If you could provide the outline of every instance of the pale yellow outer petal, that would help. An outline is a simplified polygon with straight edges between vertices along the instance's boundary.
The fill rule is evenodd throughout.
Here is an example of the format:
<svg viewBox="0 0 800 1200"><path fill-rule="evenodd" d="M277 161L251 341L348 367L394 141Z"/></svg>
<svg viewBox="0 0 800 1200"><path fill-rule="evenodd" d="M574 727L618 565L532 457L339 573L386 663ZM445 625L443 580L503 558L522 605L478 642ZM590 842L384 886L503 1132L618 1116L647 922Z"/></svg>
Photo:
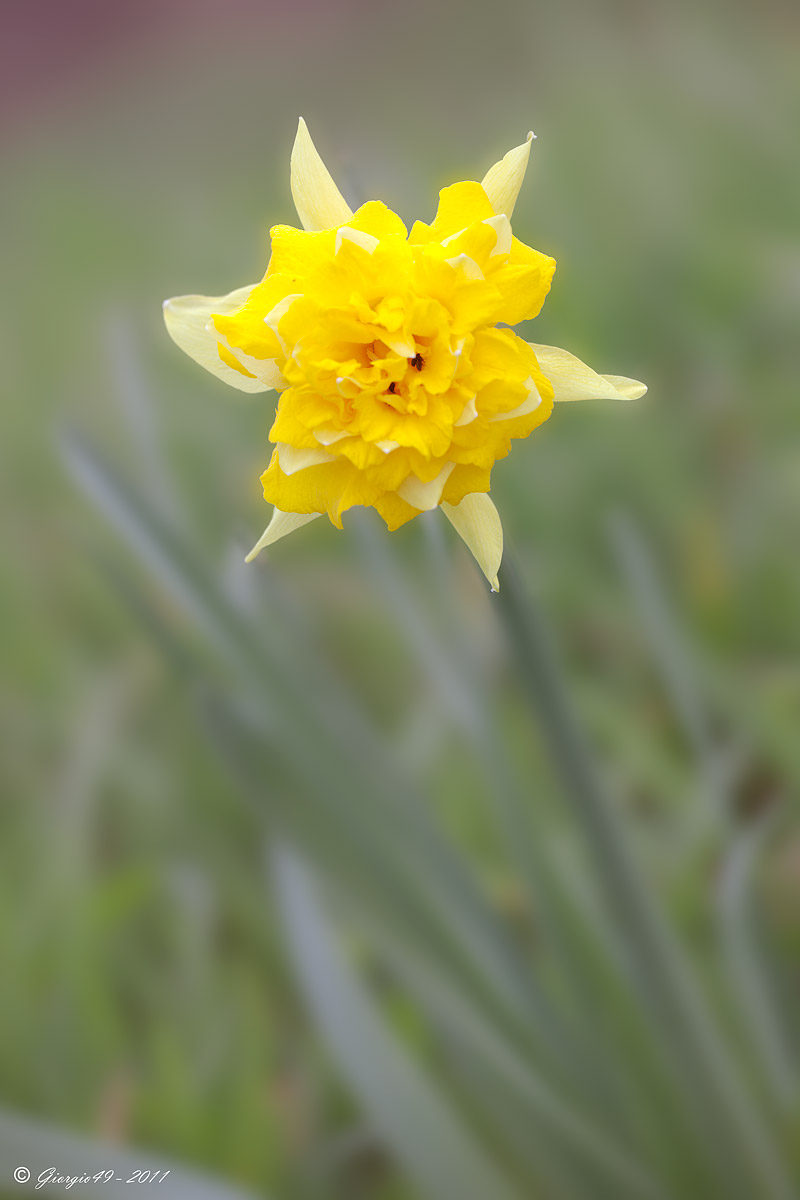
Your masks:
<svg viewBox="0 0 800 1200"><path fill-rule="evenodd" d="M397 490L397 494L408 503L422 511L430 511L438 506L445 483L455 467L455 463L450 462L446 465L433 480L424 483L411 474Z"/></svg>
<svg viewBox="0 0 800 1200"><path fill-rule="evenodd" d="M219 345L224 342L210 324L211 313L228 314L243 305L255 285L247 285L221 297L190 295L175 297L165 301L163 307L165 323L169 334L178 346L193 359L213 374L234 387L245 392L263 392L284 382L273 360L264 360L256 365L262 377L252 378L242 374L223 361L219 353ZM251 363L249 358L245 364L249 370Z"/></svg>
<svg viewBox="0 0 800 1200"><path fill-rule="evenodd" d="M473 493L468 495L456 506L443 502L440 506L451 523L465 542L487 578L493 591L499 591L498 573L503 553L503 533L499 515L489 495L485 493Z"/></svg>
<svg viewBox="0 0 800 1200"><path fill-rule="evenodd" d="M482 185L496 214L504 214L510 218L513 212L525 175L530 154L531 143L535 135L531 132L523 144L511 150L487 172L482 181Z"/></svg>
<svg viewBox="0 0 800 1200"><path fill-rule="evenodd" d="M315 513L307 514L287 513L274 507L271 521L253 548L246 556L245 561L249 563L259 554L261 550L313 520L321 514Z"/></svg>
<svg viewBox="0 0 800 1200"><path fill-rule="evenodd" d="M641 398L648 390L647 386L639 381L626 377L614 375L603 375L602 378L606 383L615 388L616 392L624 399L629 400L633 400Z"/></svg>
<svg viewBox="0 0 800 1200"><path fill-rule="evenodd" d="M638 399L646 393L648 386L638 381L617 375L599 375L574 355L560 348L531 343L542 372L553 384L555 402L591 399L606 399L629 400Z"/></svg>
<svg viewBox="0 0 800 1200"><path fill-rule="evenodd" d="M304 229L312 231L327 229L345 222L354 215L345 201L313 144L305 122L301 116L291 156L291 190L297 212Z"/></svg>
<svg viewBox="0 0 800 1200"><path fill-rule="evenodd" d="M288 444L279 442L276 447L278 452L280 467L283 474L289 476L307 468L337 461L335 456L324 450L321 446L317 448L304 448L298 449Z"/></svg>

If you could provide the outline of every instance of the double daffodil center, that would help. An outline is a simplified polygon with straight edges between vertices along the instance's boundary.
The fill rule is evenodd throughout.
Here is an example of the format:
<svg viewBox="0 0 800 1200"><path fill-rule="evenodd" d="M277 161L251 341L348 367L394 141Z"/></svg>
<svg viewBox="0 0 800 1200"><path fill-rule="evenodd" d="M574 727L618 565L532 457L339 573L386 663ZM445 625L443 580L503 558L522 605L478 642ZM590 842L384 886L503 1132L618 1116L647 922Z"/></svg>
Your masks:
<svg viewBox="0 0 800 1200"><path fill-rule="evenodd" d="M316 336L301 339L291 350L285 373L293 387L312 386L329 400L343 425L356 424L365 404L379 404L399 415L412 414L426 416L432 394L445 392L454 378L463 341L451 338L446 328L431 332L429 323L425 333L409 331L419 297L405 298L390 294L374 299L353 293L348 308L320 313ZM350 335L350 341L337 336L346 330Z"/></svg>
<svg viewBox="0 0 800 1200"><path fill-rule="evenodd" d="M423 411L418 399L413 394L414 390L413 385L414 376L410 373L411 369L420 373L424 367L424 360L422 352L418 351L413 358L408 359L409 369L399 383L391 381L381 400L399 413L411 411L416 399L416 406L419 411Z"/></svg>

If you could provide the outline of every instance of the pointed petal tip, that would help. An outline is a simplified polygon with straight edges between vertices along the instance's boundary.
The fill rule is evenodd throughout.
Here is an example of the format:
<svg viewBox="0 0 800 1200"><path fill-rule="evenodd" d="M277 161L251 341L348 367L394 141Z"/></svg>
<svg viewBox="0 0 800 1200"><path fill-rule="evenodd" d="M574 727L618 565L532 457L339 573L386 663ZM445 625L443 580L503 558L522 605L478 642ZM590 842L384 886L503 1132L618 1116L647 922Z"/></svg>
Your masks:
<svg viewBox="0 0 800 1200"><path fill-rule="evenodd" d="M615 397L625 401L634 401L643 397L648 391L647 385L639 381L627 377L612 375L603 375L601 378L614 389Z"/></svg>
<svg viewBox="0 0 800 1200"><path fill-rule="evenodd" d="M554 389L554 402L575 401L590 399L628 401L637 400L647 392L647 386L639 381L619 375L599 374L570 352L557 347L529 343L533 349L542 372L550 381Z"/></svg>
<svg viewBox="0 0 800 1200"><path fill-rule="evenodd" d="M300 117L290 160L290 179L293 198L301 223L306 230L320 230L334 227L348 221L353 214L324 164L313 142L304 118Z"/></svg>
<svg viewBox="0 0 800 1200"><path fill-rule="evenodd" d="M530 147L535 136L530 130L525 141L507 152L501 160L493 165L481 181L483 187L496 214L504 213L507 217L511 218L525 175L530 155Z"/></svg>
<svg viewBox="0 0 800 1200"><path fill-rule="evenodd" d="M168 334L178 346L201 366L238 390L251 393L265 391L280 385L281 380L274 360L242 360L242 356L233 355L243 369L238 371L220 354L220 349L230 350L213 325L212 314L231 313L244 304L254 285L247 285L222 296L186 295L169 298L162 303L162 313Z"/></svg>
<svg viewBox="0 0 800 1200"><path fill-rule="evenodd" d="M304 514L290 513L274 508L271 520L261 536L245 558L246 563L252 562L262 550L316 518L319 513Z"/></svg>
<svg viewBox="0 0 800 1200"><path fill-rule="evenodd" d="M470 493L457 505L451 505L443 501L440 508L462 538L483 572L493 592L499 591L498 573L502 558L503 544L502 526L499 515L488 493Z"/></svg>

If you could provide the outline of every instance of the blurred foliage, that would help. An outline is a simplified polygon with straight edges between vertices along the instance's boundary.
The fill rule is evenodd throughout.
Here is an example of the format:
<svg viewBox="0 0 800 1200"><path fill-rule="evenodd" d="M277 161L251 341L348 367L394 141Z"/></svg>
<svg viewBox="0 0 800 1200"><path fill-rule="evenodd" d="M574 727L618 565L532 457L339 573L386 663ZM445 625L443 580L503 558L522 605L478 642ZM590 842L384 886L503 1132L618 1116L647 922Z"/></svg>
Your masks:
<svg viewBox="0 0 800 1200"><path fill-rule="evenodd" d="M447 904L465 904L495 955L510 940L509 959L570 1032L573 1052L544 1072L558 1097L677 1196L789 1195L773 1172L798 1179L797 1080L787 1048L800 984L799 651L797 309L800 298L797 13L790 5L525 4L406 6L375 10L353 3L288 11L237 3L227 23L208 6L174 5L175 22L117 65L99 51L70 89L41 80L34 109L5 134L2 218L7 240L1 338L7 399L1 417L2 754L0 1096L5 1106L112 1140L137 1142L275 1195L441 1196L380 1107L343 1065L339 1034L317 1010L340 1070L310 1033L265 881L266 822L293 836L295 851L279 851L282 905L307 998L309 937L349 997L359 988L314 897L321 886L368 980L393 1039L410 1049L447 1114L448 1142L502 1172L509 1194L636 1196L560 1133L551 1148L528 1097L475 1061L461 1000L529 1071L542 1069L532 1031L492 993L503 968L449 976L444 1010L420 991L421 962L452 968L409 875L391 876L374 811L389 783L371 775L348 796L351 767L332 757L330 815L305 799L322 785L291 766L319 755L301 694L351 696L352 721L339 744L423 794L421 845L459 863ZM567 406L495 471L495 493L511 543L557 626L575 699L602 759L619 826L648 882L648 903L666 906L756 1127L754 1155L738 1128L728 1180L715 1137L676 1097L662 1070L675 1045L654 1039L653 996L631 998L620 965L636 938L603 891L595 844L554 783L510 639L471 567L430 519L388 538L355 515L343 535L315 524L246 573L239 560L266 521L257 480L267 460L268 410L222 391L174 350L160 327L160 299L177 291L223 291L263 271L270 223L291 220L287 154L300 111L350 199L380 196L408 218L431 216L438 186L480 172L532 125L540 137L514 224L560 264L535 340L568 346L599 367L648 380L651 394L636 406ZM301 693L283 743L251 736L275 697L270 666L259 681L235 633L218 634L220 603L277 653L285 639L300 655L280 667ZM81 450L99 512L87 508L54 452L64 422L89 430L134 489L121 500L95 453ZM180 587L123 514L153 509L176 559L193 547L191 587ZM109 515L161 579L156 588L105 531ZM381 878L411 924L402 943L378 903ZM245 741L260 789L231 769L231 726ZM762 1132L771 1164L755 1189L748 1171L763 1160ZM385 1145L418 1182L410 1186L388 1166ZM546 917L571 938L541 943Z"/></svg>

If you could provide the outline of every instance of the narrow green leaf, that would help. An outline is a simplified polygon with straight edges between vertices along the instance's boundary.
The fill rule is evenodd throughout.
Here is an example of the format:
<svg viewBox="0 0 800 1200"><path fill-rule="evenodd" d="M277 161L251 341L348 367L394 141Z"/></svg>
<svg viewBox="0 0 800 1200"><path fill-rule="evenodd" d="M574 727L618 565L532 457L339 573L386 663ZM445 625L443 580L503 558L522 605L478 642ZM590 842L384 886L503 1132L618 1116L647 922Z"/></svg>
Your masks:
<svg viewBox="0 0 800 1200"><path fill-rule="evenodd" d="M639 611L643 626L663 680L686 734L702 765L710 752L711 740L705 708L692 656L667 601L652 557L641 533L628 515L618 513L611 522L612 540L627 582Z"/></svg>
<svg viewBox="0 0 800 1200"><path fill-rule="evenodd" d="M388 1146L423 1193L437 1200L463 1200L467 1195L496 1200L513 1200L517 1193L495 1165L483 1153L430 1082L383 1023L376 1008L339 947L307 868L294 853L284 847L275 857L278 893L288 943L306 1000L337 1064Z"/></svg>
<svg viewBox="0 0 800 1200"><path fill-rule="evenodd" d="M738 1006L742 1023L757 1053L762 1070L777 1108L784 1111L792 1111L800 1097L800 1080L797 1057L770 990L769 977L763 961L763 949L756 944L753 927L752 897L752 874L771 822L763 819L759 825L741 832L734 842L722 866L718 892L718 910L722 951L732 985L731 994Z"/></svg>
<svg viewBox="0 0 800 1200"><path fill-rule="evenodd" d="M599 775L568 698L549 634L535 602L525 591L510 555L505 556L504 585L496 601L513 643L523 685L540 722L547 746L576 818L582 828L612 914L630 950L641 997L653 1021L659 1024L674 1056L676 1076L684 1090L685 1101L709 1126L708 1148L730 1196L757 1193L772 1200L793 1200L794 1190L770 1128L755 1105L736 1062L714 1022L696 978L651 890L646 886L619 812Z"/></svg>
<svg viewBox="0 0 800 1200"><path fill-rule="evenodd" d="M436 926L443 945L460 960L473 986L481 986L499 1008L521 1019L529 1003L523 976L503 927L486 904L461 856L447 843L402 771L363 716L353 715L353 703L345 688L332 691L323 679L296 668L310 657L293 639L291 623L283 623L271 638L224 597L204 562L161 514L81 437L73 434L62 439L65 458L76 479L161 583L198 626L229 667L233 667L257 702L262 725L265 714L272 755L278 754L306 795L321 806L317 814L329 821L333 813L351 838L360 829L378 866L403 887L408 903L420 912L425 925ZM273 614L261 614L261 624L268 628ZM348 753L349 745L359 745L359 754ZM273 775L267 763L264 781Z"/></svg>
<svg viewBox="0 0 800 1200"><path fill-rule="evenodd" d="M570 1094L558 1094L565 1081L551 1079L553 1064L543 1060L536 1066L517 1038L487 1021L471 997L436 963L421 953L418 945L401 938L383 923L372 920L369 913L353 911L354 922L367 930L376 952L417 999L431 1021L459 1057L469 1058L471 1067L488 1089L503 1095L505 1104L525 1119L538 1135L558 1142L561 1152L589 1163L596 1179L608 1179L621 1195L641 1200L655 1200L665 1195L629 1147L615 1140L595 1117L586 1115L578 1098L580 1083L573 1079Z"/></svg>

